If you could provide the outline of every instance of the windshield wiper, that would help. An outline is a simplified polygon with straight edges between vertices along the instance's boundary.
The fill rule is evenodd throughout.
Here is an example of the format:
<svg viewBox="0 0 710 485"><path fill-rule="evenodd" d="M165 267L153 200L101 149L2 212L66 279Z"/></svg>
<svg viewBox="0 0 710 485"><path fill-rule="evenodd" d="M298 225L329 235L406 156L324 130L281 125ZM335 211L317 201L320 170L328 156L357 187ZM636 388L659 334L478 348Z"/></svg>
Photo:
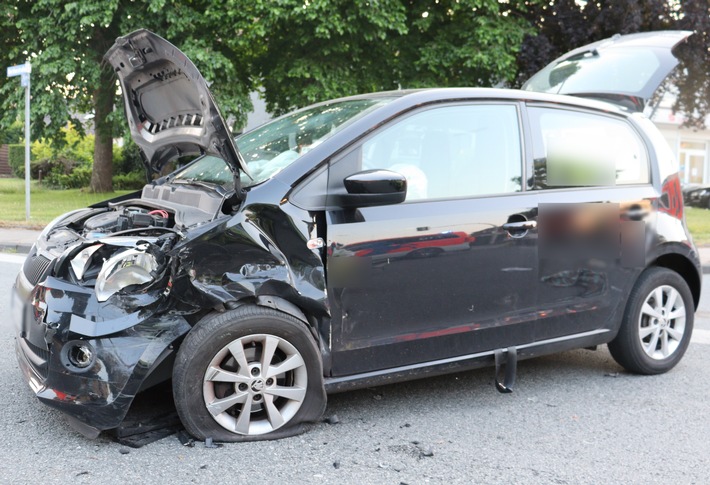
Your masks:
<svg viewBox="0 0 710 485"><path fill-rule="evenodd" d="M170 183L185 185L190 185L197 186L209 189L216 192L221 196L225 196L227 192L222 185L193 178L182 179L180 178L176 178L170 181Z"/></svg>

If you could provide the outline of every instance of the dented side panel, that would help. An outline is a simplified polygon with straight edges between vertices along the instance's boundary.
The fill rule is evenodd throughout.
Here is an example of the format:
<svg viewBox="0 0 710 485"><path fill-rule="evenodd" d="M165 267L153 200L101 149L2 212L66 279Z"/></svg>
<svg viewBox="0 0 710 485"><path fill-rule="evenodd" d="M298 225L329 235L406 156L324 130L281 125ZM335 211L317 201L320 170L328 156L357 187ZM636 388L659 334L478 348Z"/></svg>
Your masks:
<svg viewBox="0 0 710 485"><path fill-rule="evenodd" d="M323 263L318 250L307 249L307 241L315 223L308 212L289 206L290 214L275 205L255 203L246 207L233 217L219 224L196 238L177 246L171 255L179 260L179 269L175 277L174 296L188 304L218 308L248 302L256 302L259 297L273 295L284 299L295 305L305 313L319 318L328 315L326 299Z"/></svg>

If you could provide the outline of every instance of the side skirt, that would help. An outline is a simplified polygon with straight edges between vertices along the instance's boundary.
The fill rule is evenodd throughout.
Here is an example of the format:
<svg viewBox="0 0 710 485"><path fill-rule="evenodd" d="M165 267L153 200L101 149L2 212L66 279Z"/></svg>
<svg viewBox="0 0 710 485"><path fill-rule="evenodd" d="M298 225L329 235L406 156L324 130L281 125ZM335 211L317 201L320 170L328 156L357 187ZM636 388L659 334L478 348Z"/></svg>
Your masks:
<svg viewBox="0 0 710 485"><path fill-rule="evenodd" d="M347 376L335 377L326 377L324 381L326 392L330 394L369 387L389 384L411 380L436 376L495 365L495 351L500 350L506 352L508 348L503 348L428 362ZM597 330L516 346L518 359L524 359L580 348L591 347L609 342L612 331L608 329Z"/></svg>

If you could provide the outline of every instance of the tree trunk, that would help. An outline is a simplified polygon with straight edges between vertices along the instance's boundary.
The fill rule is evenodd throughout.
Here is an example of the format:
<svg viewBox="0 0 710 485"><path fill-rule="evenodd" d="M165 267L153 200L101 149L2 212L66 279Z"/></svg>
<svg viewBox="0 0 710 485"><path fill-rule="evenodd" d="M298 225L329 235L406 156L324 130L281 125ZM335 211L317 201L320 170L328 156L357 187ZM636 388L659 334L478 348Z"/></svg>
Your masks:
<svg viewBox="0 0 710 485"><path fill-rule="evenodd" d="M113 108L115 89L113 74L110 69L103 68L101 72L99 84L93 96L95 136L93 170L90 185L91 192L112 192L113 158L113 148L112 125L108 118Z"/></svg>

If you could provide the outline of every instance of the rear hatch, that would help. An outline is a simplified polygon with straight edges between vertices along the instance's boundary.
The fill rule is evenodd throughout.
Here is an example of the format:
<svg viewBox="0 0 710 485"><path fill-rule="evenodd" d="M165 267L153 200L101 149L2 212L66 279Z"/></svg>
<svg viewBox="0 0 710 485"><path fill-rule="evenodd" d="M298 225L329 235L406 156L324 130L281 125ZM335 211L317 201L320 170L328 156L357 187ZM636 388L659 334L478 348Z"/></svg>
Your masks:
<svg viewBox="0 0 710 485"><path fill-rule="evenodd" d="M659 31L624 35L619 35L575 49L558 58L534 75L521 88L530 91L580 96L608 101L634 111L643 111L655 92L677 65L679 61L674 52L693 32L687 31Z"/></svg>

